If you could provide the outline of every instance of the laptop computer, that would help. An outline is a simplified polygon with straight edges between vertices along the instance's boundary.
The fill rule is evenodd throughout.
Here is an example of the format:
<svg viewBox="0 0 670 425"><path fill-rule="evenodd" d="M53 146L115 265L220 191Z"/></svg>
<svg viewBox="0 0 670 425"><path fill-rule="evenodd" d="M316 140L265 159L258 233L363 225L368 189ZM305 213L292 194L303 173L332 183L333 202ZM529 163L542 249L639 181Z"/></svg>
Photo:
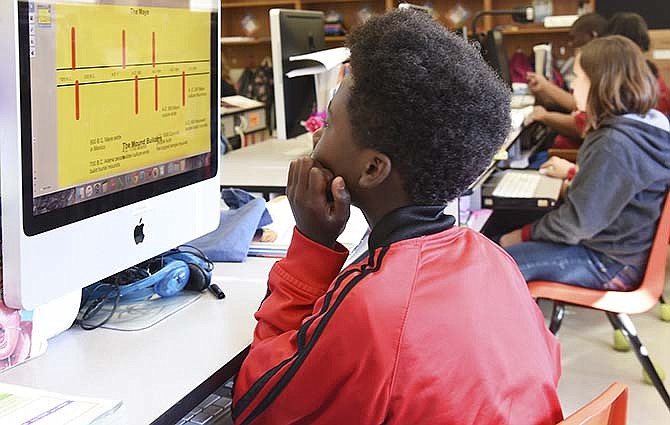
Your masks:
<svg viewBox="0 0 670 425"><path fill-rule="evenodd" d="M498 167L503 168L524 169L528 168L530 159L536 152L548 149L551 145L557 133L545 125L538 122L534 122L524 127L513 143L507 148L509 159L499 162Z"/></svg>
<svg viewBox="0 0 670 425"><path fill-rule="evenodd" d="M559 199L563 180L541 174L536 170L508 170L492 176L482 189L482 203L484 208L499 209L546 209L555 207Z"/></svg>

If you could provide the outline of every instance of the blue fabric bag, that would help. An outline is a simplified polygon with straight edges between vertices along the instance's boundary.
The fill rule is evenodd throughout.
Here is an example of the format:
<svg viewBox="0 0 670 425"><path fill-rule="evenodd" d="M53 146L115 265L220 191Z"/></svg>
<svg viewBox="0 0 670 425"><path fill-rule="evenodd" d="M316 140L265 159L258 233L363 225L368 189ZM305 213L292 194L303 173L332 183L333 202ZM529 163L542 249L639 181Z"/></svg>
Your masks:
<svg viewBox="0 0 670 425"><path fill-rule="evenodd" d="M214 262L242 262L246 259L250 244L257 229L270 224L272 220L265 206L265 200L261 198L256 198L244 190L236 189L223 189L222 194L223 201L231 208L220 212L220 222L216 230L189 243L202 251Z"/></svg>

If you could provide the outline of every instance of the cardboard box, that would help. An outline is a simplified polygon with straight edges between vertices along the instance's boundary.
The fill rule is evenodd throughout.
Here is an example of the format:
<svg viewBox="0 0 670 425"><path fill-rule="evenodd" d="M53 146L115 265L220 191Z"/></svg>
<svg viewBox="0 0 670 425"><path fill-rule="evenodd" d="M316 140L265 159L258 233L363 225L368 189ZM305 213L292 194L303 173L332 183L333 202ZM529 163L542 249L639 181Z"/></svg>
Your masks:
<svg viewBox="0 0 670 425"><path fill-rule="evenodd" d="M234 127L238 127L244 134L251 134L263 130L267 128L265 105L263 102L258 101L241 96L230 96L221 98L221 108L220 106L222 133L228 139L239 135Z"/></svg>

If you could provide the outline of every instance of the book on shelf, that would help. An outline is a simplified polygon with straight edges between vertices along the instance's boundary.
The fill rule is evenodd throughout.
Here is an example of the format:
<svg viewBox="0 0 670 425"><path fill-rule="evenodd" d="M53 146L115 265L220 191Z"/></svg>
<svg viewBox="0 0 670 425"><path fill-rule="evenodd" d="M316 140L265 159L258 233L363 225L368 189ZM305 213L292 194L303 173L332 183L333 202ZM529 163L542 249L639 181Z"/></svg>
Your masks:
<svg viewBox="0 0 670 425"><path fill-rule="evenodd" d="M253 42L260 40L254 37L242 36L227 36L225 37L221 37L220 41L223 44L250 43Z"/></svg>

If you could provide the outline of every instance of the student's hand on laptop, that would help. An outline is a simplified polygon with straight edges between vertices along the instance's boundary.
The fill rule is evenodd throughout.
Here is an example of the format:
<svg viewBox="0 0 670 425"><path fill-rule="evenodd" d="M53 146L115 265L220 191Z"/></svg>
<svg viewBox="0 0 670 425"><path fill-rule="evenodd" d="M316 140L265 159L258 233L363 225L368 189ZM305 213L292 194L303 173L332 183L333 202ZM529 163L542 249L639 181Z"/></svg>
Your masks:
<svg viewBox="0 0 670 425"><path fill-rule="evenodd" d="M500 239L499 244L503 247L507 247L515 245L523 242L522 235L522 229L518 229L503 235Z"/></svg>
<svg viewBox="0 0 670 425"><path fill-rule="evenodd" d="M291 162L288 178L287 195L296 222L296 226L303 235L314 241L330 248L334 248L337 238L343 231L350 214L350 207L351 199L342 177L334 177L332 173L318 162L310 158L300 158Z"/></svg>
<svg viewBox="0 0 670 425"><path fill-rule="evenodd" d="M556 177L559 178L564 179L568 178L569 170L576 165L571 162L561 158L553 156L547 161L541 165L538 171L542 174L552 177Z"/></svg>
<svg viewBox="0 0 670 425"><path fill-rule="evenodd" d="M524 121L524 125L527 126L531 124L536 121L542 123L548 111L542 106L534 106L533 111L526 117Z"/></svg>

